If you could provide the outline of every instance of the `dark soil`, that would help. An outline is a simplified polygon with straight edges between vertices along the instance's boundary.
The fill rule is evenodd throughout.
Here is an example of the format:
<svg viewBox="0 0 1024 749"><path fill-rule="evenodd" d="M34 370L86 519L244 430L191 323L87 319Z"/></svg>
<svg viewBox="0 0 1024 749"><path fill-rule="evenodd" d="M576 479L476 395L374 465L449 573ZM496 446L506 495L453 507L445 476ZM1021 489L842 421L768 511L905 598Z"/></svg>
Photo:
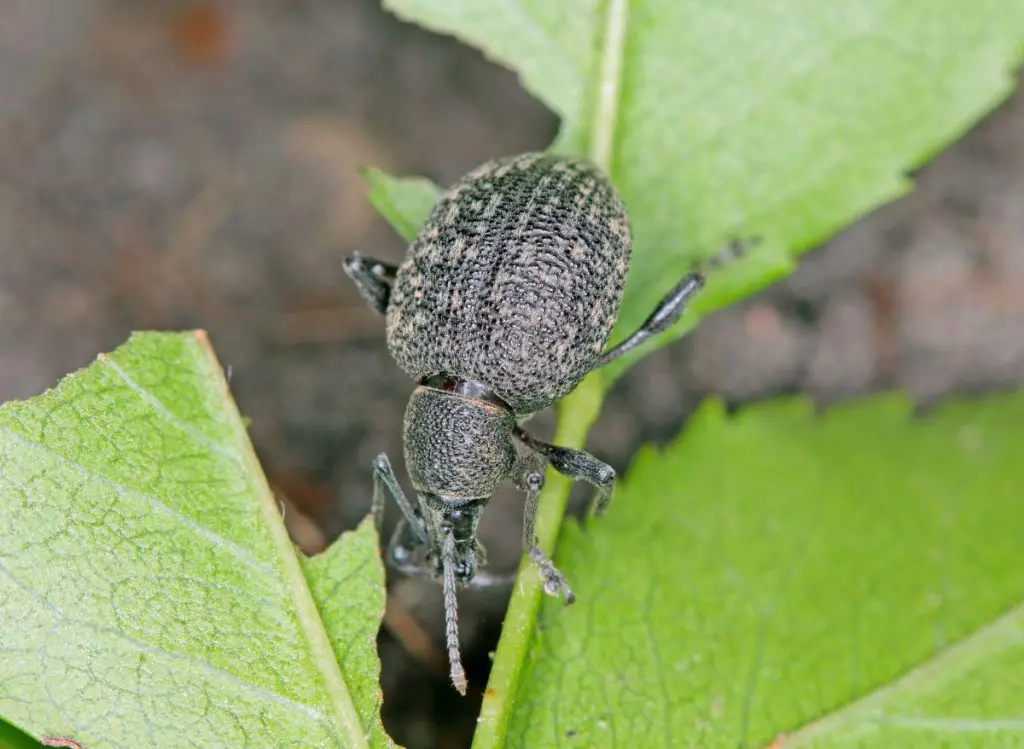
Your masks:
<svg viewBox="0 0 1024 749"><path fill-rule="evenodd" d="M32 396L122 342L132 329L206 328L233 376L232 386L271 479L315 525L304 530L310 547L353 527L369 508L371 460L381 449L400 457L400 420L411 384L385 353L382 321L366 310L341 269L341 257L354 250L397 260L404 247L368 205L356 168L365 163L446 183L490 156L546 146L556 129L555 119L520 90L513 75L488 63L476 52L388 17L372 0L229 0L191 3L170 0L7 0L0 31L0 400ZM914 194L867 217L806 258L796 275L751 300L707 319L688 339L648 357L615 387L589 445L621 471L640 443L674 436L700 398L714 392L735 406L781 393L806 392L823 405L883 388L906 388L925 406L952 393L1018 385L1024 376L1024 100L1019 95L920 173ZM386 724L397 740L415 748L466 746L475 723L476 701L459 699L445 682L387 633L381 635ZM472 681L483 685L506 601L502 591L467 593L462 601L463 636ZM438 642L443 632L438 588L409 580L392 580L393 628L408 635L407 614ZM511 570L517 558L520 504L509 491L496 498L481 530L494 568Z"/></svg>

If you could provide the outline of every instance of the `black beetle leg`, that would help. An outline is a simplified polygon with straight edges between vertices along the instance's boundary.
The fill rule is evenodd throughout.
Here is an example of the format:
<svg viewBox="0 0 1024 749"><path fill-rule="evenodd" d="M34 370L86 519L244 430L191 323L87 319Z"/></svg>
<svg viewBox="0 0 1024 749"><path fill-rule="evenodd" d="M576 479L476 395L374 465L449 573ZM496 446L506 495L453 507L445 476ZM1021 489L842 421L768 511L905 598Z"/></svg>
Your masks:
<svg viewBox="0 0 1024 749"><path fill-rule="evenodd" d="M372 512L379 528L382 523L385 504L385 491L389 492L399 506L404 519L418 539L425 544L427 540L426 531L421 517L408 501L394 473L386 453L380 453L373 462L374 474L374 487L372 503Z"/></svg>
<svg viewBox="0 0 1024 749"><path fill-rule="evenodd" d="M681 318L688 304L705 285L705 275L698 270L693 270L685 275L659 302L652 313L638 330L614 347L603 354L594 369L604 366L640 345L650 338L669 329ZM709 260L701 265L706 268L721 266L731 259L743 255L747 250L761 242L760 237L750 237L745 239L734 239Z"/></svg>
<svg viewBox="0 0 1024 749"><path fill-rule="evenodd" d="M602 367L635 348L650 338L668 329L680 319L688 303L704 286L705 278L702 273L694 271L687 274L663 297L654 310L640 328L627 338L603 354L594 369Z"/></svg>
<svg viewBox="0 0 1024 749"><path fill-rule="evenodd" d="M371 258L363 258L359 253L355 253L344 260L344 270L355 283L360 293L373 310L381 314L386 314L392 287L397 271L397 267Z"/></svg>
<svg viewBox="0 0 1024 749"><path fill-rule="evenodd" d="M415 553L429 544L424 522L420 514L408 501L394 473L386 454L380 453L374 461L374 488L372 506L372 511L378 528L382 527L385 502L385 492L389 492L401 510L403 517L396 526L388 547L387 558L390 564L405 574L414 575L429 575L429 569L423 566L422 560L415 559Z"/></svg>
<svg viewBox="0 0 1024 749"><path fill-rule="evenodd" d="M614 469L583 450L556 446L534 438L518 426L514 433L524 444L541 455L559 472L575 480L585 480L597 489L591 509L595 517L603 514L609 505L612 497L615 475Z"/></svg>
<svg viewBox="0 0 1024 749"><path fill-rule="evenodd" d="M421 556L416 555L418 551L425 548L425 542L412 530L413 526L403 518L397 525L388 546L386 559L391 567L406 575L420 577L433 577L430 567L425 564Z"/></svg>
<svg viewBox="0 0 1024 749"><path fill-rule="evenodd" d="M535 527L539 496L544 483L543 462L540 455L532 453L519 461L516 471L515 484L526 493L522 541L524 550L537 568L543 581L544 592L553 596L562 595L566 605L573 604L575 597L564 577L554 564L543 552L536 543Z"/></svg>

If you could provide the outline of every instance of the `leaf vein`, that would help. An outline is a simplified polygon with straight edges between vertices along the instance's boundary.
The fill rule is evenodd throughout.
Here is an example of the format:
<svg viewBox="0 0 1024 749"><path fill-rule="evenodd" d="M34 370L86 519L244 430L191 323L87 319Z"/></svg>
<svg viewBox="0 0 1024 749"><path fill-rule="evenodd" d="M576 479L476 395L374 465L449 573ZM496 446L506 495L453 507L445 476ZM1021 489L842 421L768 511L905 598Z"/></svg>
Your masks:
<svg viewBox="0 0 1024 749"><path fill-rule="evenodd" d="M242 458L238 452L217 442L190 424L184 421L175 415L155 396L137 383L115 362L105 355L101 355L98 360L110 368L123 380L127 387L135 393L165 420L188 433L197 441L203 444L213 452L232 458L237 464L242 465Z"/></svg>
<svg viewBox="0 0 1024 749"><path fill-rule="evenodd" d="M228 551L248 565L256 568L265 575L275 575L272 567L259 559L243 546L227 538L168 505L159 498L137 489L131 489L108 477L94 471L78 463L46 446L22 436L6 425L0 424L0 432L24 447L41 453L66 466L79 472L84 478L104 483L116 492L117 496L141 500L153 509L172 517L193 533Z"/></svg>
<svg viewBox="0 0 1024 749"><path fill-rule="evenodd" d="M1024 639L1024 604L1021 604L992 623L982 628L896 679L808 724L789 735L786 742L787 749L810 744L845 723L857 732L877 723L883 716L880 707L890 695L902 693L922 694L933 691L969 669L979 662L1011 647L1019 647ZM970 721L962 723L954 720L954 724L968 725Z"/></svg>
<svg viewBox="0 0 1024 749"><path fill-rule="evenodd" d="M0 558L0 572L14 585L36 601L44 608L52 613L59 620L50 631L55 632L61 623L79 625L101 635L107 635L127 643L141 653L165 656L171 659L197 666L202 670L253 692L263 699L269 699L288 708L297 710L317 720L323 720L325 716L321 711L314 707L292 700L266 688L257 685L193 655L173 651L138 639L116 628L102 625L94 621L69 616L65 611L48 600L38 591L27 585L6 567Z"/></svg>

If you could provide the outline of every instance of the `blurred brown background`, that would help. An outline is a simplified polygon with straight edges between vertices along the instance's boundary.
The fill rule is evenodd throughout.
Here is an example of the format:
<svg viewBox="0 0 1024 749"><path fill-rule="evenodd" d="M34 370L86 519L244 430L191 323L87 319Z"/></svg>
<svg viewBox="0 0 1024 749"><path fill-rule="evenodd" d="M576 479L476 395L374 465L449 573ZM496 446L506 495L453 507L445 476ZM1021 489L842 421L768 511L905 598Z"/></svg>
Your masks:
<svg viewBox="0 0 1024 749"><path fill-rule="evenodd" d="M372 456L384 449L401 465L400 420L411 385L384 350L382 321L367 310L341 270L341 258L353 250L397 260L404 247L369 206L355 168L366 163L396 172L425 174L444 185L488 157L547 145L557 128L553 117L519 89L514 77L458 43L397 22L370 0L0 0L0 400L31 396L121 343L132 329L207 328L225 366L271 480L292 505L295 536L312 549L356 524L369 507ZM953 392L1013 386L1024 377L1024 102L1017 96L920 174L917 192L867 218L808 257L794 277L745 304L710 317L691 337L646 359L616 386L589 446L622 471L640 442L672 438L701 397L714 392L736 405L780 393L806 392L823 404L885 387L906 387L925 405ZM430 663L441 654L416 638L442 638L440 591L429 584L391 579L390 629L381 636L387 728L410 748L467 746L480 694L461 701ZM503 615L505 591L467 592L461 599L464 646L475 687L482 688ZM520 502L505 491L486 514L482 533L495 570L512 570L517 562Z"/></svg>

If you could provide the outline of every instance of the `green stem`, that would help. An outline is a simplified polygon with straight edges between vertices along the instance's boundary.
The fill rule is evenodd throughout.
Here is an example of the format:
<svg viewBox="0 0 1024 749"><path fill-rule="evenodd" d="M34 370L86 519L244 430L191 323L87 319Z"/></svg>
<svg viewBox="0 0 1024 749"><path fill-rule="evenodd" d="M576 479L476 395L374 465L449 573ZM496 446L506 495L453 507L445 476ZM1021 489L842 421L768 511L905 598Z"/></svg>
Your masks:
<svg viewBox="0 0 1024 749"><path fill-rule="evenodd" d="M528 650L532 643L542 595L540 579L530 560L524 557L520 565L483 702L472 749L498 749L504 747L508 723ZM607 173L611 173L614 139L618 110L629 5L627 0L607 0L604 9L604 26L600 57L600 75L589 155L591 159ZM593 372L575 391L558 404L558 421L554 442L560 446L582 449L588 433L599 414L603 400L604 390L599 374ZM549 470L545 486L540 497L536 533L540 548L551 558L563 520L572 483L571 479Z"/></svg>
<svg viewBox="0 0 1024 749"><path fill-rule="evenodd" d="M621 96L620 90L629 7L628 0L607 0L604 10L603 40L600 55L596 108L592 125L593 129L589 152L590 158L611 176L615 133Z"/></svg>
<svg viewBox="0 0 1024 749"><path fill-rule="evenodd" d="M528 649L531 645L542 594L539 576L529 559L524 557L519 569L504 622L503 628L483 702L472 749L496 749L504 746L508 721ZM571 394L558 405L559 417L554 442L560 446L583 448L589 430L599 414L603 399L603 389L598 375L591 375ZM572 481L550 469L541 495L537 521L538 544L548 555L552 555L565 512Z"/></svg>

